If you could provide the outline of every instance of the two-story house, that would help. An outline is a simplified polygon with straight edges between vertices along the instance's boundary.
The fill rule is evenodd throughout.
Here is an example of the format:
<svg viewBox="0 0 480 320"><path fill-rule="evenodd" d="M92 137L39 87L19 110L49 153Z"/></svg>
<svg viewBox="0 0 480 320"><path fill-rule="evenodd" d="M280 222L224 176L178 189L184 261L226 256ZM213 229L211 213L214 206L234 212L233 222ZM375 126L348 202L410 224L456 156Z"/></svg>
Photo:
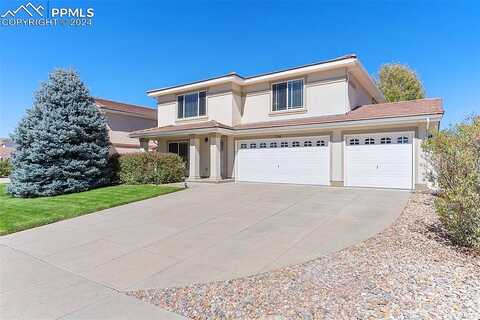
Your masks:
<svg viewBox="0 0 480 320"><path fill-rule="evenodd" d="M214 181L231 178L237 181L393 188L412 189L425 184L425 162L422 156L421 143L428 135L428 131L438 127L443 114L441 99L427 99L395 103L385 103L385 99L355 55L349 55L331 60L280 71L246 77L235 73L185 84L148 91L148 95L157 100L158 114L158 127L132 132L129 137L140 139L140 143L146 150L149 140L157 141L159 151L177 153L187 161L190 181L205 178Z"/></svg>

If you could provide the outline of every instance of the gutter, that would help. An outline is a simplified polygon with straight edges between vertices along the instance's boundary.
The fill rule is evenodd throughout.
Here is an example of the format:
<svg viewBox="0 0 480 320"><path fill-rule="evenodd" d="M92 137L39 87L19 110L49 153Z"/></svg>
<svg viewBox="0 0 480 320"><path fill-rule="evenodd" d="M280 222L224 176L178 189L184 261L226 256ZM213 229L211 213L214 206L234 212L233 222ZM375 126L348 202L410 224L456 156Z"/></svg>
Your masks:
<svg viewBox="0 0 480 320"><path fill-rule="evenodd" d="M232 73L207 79L174 86L166 87L147 91L147 96L154 97L182 91L186 91L214 85L233 82L241 86L253 84L266 81L272 81L286 77L295 76L312 72L334 69L342 67L354 66L357 60L357 56L353 54L329 60L278 71L261 74L249 77L243 77L236 73Z"/></svg>
<svg viewBox="0 0 480 320"><path fill-rule="evenodd" d="M175 131L143 133L140 132L128 134L130 138L156 137L167 137L183 135L205 134L214 133L237 136L244 135L249 135L263 133L268 133L275 134L296 131L325 130L339 128L352 128L365 126L378 125L412 124L421 122L425 120L429 122L431 121L440 121L442 117L442 114L432 114L428 115L422 115L403 117L394 117L371 119L364 119L321 123L315 124L287 125L266 127L264 128L236 128L230 129L214 127L206 128L182 130Z"/></svg>

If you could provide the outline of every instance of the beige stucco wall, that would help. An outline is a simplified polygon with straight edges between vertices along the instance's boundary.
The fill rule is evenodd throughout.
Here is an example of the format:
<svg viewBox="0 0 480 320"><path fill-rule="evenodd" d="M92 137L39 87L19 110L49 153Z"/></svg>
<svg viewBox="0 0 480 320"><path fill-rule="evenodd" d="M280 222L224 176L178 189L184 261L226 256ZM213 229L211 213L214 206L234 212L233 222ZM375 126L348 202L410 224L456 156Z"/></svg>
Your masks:
<svg viewBox="0 0 480 320"><path fill-rule="evenodd" d="M304 103L305 109L303 112L287 113L274 113L271 111L272 105L272 99L271 82L266 82L249 86L244 86L243 91L244 97L243 101L241 123L247 123L268 121L306 117L312 117L326 115L346 113L347 107L347 97L346 78L344 69L335 71L321 72L313 73L304 77Z"/></svg>
<svg viewBox="0 0 480 320"><path fill-rule="evenodd" d="M167 95L157 98L158 116L158 127L185 123L203 121L214 120L229 126L239 123L239 110L233 105L239 101L239 92L233 88L231 84L225 84L203 89L201 90L207 90L207 116L196 119L177 119L177 95ZM189 93L187 92L183 92L179 94ZM234 96L236 94L236 99Z"/></svg>
<svg viewBox="0 0 480 320"><path fill-rule="evenodd" d="M158 97L158 126L163 126L189 122L214 120L229 126L240 124L306 117L311 117L344 113L350 110L350 100L355 102L365 100L362 91L352 91L348 90L346 70L341 69L313 73L304 77L304 109L296 110L292 113L275 113L271 112L272 104L272 97L271 86L273 82L265 82L241 87L232 83L218 85L202 89L207 91L207 116L199 119L186 119L180 120L176 119L177 111L176 95L172 94ZM184 94L189 92L182 92L178 94Z"/></svg>
<svg viewBox="0 0 480 320"><path fill-rule="evenodd" d="M233 125L233 107L234 101L232 85L228 84L224 85L212 87L207 90L207 115L210 120L214 120L229 126Z"/></svg>
<svg viewBox="0 0 480 320"><path fill-rule="evenodd" d="M176 116L177 116L176 109L177 102L176 101L176 96L172 94L173 95L167 95L158 97L157 99L158 123L158 127L166 126L175 124Z"/></svg>
<svg viewBox="0 0 480 320"><path fill-rule="evenodd" d="M104 113L108 128L110 141L112 144L116 144L139 145L139 141L135 138L131 138L128 136L132 131L151 128L156 126L157 121L153 119L148 119L131 115L108 112ZM114 151L121 153L139 152L135 149L123 147L114 147Z"/></svg>
<svg viewBox="0 0 480 320"><path fill-rule="evenodd" d="M361 105L371 104L372 102L372 96L369 94L367 92L354 77L350 75L349 77L348 86L348 100L347 104L349 105L349 109L351 109Z"/></svg>

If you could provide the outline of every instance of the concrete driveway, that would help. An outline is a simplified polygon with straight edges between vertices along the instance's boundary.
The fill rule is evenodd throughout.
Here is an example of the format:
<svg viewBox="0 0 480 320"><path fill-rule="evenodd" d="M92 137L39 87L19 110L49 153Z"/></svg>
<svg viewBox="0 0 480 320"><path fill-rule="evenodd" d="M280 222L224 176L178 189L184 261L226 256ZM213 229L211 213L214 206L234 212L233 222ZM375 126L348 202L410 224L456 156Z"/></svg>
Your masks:
<svg viewBox="0 0 480 320"><path fill-rule="evenodd" d="M158 318L167 319L181 319L181 317L126 296L121 292L132 289L168 287L240 277L306 261L336 251L372 236L384 229L400 214L409 196L409 192L388 190L334 188L307 186L252 184L194 184L190 189L29 230L0 238L1 275L0 298L0 318L120 319Z"/></svg>

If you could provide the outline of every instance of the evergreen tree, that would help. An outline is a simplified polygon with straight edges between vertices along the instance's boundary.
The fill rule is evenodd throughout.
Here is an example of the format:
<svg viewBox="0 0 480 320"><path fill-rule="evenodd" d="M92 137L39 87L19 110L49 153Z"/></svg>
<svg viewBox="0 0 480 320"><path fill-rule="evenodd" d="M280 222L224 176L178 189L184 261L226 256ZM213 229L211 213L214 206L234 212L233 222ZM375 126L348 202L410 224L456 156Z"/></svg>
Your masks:
<svg viewBox="0 0 480 320"><path fill-rule="evenodd" d="M49 196L65 193L77 192L109 183L108 165L109 143L108 133L105 119L96 106L88 90L75 71L58 69L52 72L46 82L42 84L35 96L35 100L32 108L28 110L26 116L21 120L12 137L17 146L12 159L13 171L10 177L11 181L7 191L14 196L21 197Z"/></svg>

